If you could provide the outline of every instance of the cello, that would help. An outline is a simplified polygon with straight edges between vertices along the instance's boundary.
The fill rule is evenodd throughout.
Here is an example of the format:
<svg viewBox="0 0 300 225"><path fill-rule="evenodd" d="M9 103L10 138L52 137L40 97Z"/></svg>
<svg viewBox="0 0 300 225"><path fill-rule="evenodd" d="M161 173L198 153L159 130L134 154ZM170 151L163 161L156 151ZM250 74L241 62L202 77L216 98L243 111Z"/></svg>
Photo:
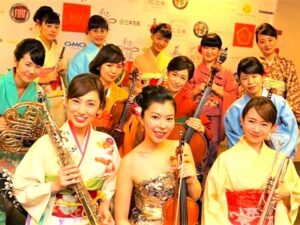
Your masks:
<svg viewBox="0 0 300 225"><path fill-rule="evenodd" d="M132 77L133 81L127 100L120 100L115 102L112 107L110 113L112 115L112 119L110 125L110 127L107 132L108 133L113 137L116 143L118 148L123 144L124 138L124 133L123 128L124 124L131 114L131 112L130 108L132 103L131 102L131 96L133 96L137 81L137 77L139 72L137 68L135 68L132 73Z"/></svg>
<svg viewBox="0 0 300 225"><path fill-rule="evenodd" d="M180 132L185 132L184 139L184 141L190 145L194 159L195 163L195 165L200 165L206 154L207 150L207 142L205 138L202 133L196 132L193 128L189 127L186 130L186 126L176 123L174 128L170 135L169 135L168 139L175 140L177 140ZM202 96L200 101L193 116L195 118L199 118L200 115L203 110L204 106L209 95L212 89L212 85L214 80L215 75L219 72L218 65L222 64L226 59L227 57L227 48L226 48L221 51L221 52L217 62L216 66L211 67L211 75L207 85L200 95Z"/></svg>
<svg viewBox="0 0 300 225"><path fill-rule="evenodd" d="M163 206L163 210L162 225L194 225L198 224L199 208L196 202L191 198L187 196L187 189L186 178L182 178L179 174L178 170L176 170L176 178L178 187L175 188L176 192L174 197L169 198ZM178 166L177 168L181 166L183 162L183 152L185 141L181 137L179 146L177 146L176 151L177 160Z"/></svg>

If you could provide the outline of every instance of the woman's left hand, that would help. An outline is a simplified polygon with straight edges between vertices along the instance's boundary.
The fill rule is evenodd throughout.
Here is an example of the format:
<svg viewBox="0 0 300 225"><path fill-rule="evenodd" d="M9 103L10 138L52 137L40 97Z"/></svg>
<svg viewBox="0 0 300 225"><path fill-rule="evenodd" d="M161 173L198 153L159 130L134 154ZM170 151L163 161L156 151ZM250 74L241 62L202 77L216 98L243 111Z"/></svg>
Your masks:
<svg viewBox="0 0 300 225"><path fill-rule="evenodd" d="M101 222L102 225L115 225L115 222L113 218L109 209L109 201L103 201L105 202L101 202L100 205Z"/></svg>
<svg viewBox="0 0 300 225"><path fill-rule="evenodd" d="M199 118L191 117L187 120L186 119L186 124L190 127L197 131L198 132L204 133L205 132L205 128L200 119Z"/></svg>
<svg viewBox="0 0 300 225"><path fill-rule="evenodd" d="M290 193L288 189L284 183L282 182L281 182L278 187L274 192L274 194L272 200L277 202L281 200L285 201L283 202L289 201L290 195Z"/></svg>

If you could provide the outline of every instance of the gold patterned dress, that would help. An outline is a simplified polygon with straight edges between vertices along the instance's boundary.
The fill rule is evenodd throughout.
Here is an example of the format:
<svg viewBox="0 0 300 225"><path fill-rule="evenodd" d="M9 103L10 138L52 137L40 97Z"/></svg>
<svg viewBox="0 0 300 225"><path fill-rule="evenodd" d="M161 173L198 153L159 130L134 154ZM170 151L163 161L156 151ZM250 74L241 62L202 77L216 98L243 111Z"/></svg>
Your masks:
<svg viewBox="0 0 300 225"><path fill-rule="evenodd" d="M133 193L134 201L134 207L131 212L130 219L130 223L137 225L158 225L162 224L162 209L163 205L168 199L174 195L175 191L175 176L173 172L166 172L161 174L156 177L144 181L140 183L134 183Z"/></svg>

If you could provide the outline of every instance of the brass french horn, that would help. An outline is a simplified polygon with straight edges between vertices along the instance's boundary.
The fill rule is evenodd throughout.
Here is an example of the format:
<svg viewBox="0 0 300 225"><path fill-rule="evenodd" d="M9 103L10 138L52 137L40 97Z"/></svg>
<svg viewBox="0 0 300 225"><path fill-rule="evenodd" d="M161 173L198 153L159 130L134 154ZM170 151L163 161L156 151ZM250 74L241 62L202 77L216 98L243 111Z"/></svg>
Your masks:
<svg viewBox="0 0 300 225"><path fill-rule="evenodd" d="M32 144L41 136L46 133L46 129L43 123L44 117L45 115L42 104L38 102L29 101L27 102L18 103L9 109L5 112L4 117L8 125L8 129L4 130L0 133L0 149L9 152L22 152L27 151Z"/></svg>

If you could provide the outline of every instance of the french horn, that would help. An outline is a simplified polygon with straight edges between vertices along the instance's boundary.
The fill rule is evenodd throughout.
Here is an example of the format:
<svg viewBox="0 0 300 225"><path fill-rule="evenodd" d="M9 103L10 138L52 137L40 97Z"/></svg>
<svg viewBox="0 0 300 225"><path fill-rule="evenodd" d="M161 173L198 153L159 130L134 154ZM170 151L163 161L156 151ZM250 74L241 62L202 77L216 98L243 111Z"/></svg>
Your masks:
<svg viewBox="0 0 300 225"><path fill-rule="evenodd" d="M29 101L27 102L18 103L11 108L6 111L4 115L4 119L6 120L8 127L9 128L0 132L0 149L9 152L26 152L33 143L41 136L46 133L46 129L43 122L45 115L42 104L38 102Z"/></svg>

